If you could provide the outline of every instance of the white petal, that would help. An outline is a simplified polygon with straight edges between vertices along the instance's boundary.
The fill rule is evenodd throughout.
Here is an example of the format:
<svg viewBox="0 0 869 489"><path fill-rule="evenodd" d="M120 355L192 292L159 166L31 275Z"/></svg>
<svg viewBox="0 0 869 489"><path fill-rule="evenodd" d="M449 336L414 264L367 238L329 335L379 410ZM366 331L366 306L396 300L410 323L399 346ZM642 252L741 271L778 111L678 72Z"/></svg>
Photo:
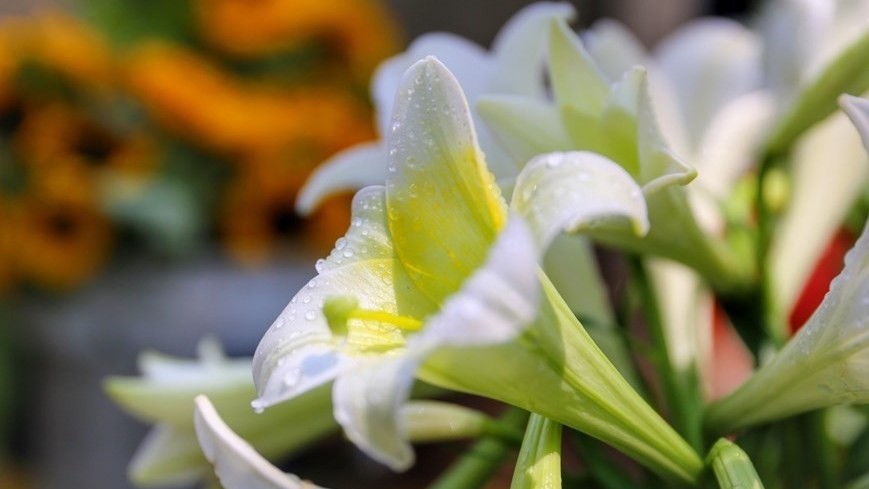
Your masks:
<svg viewBox="0 0 869 489"><path fill-rule="evenodd" d="M808 80L808 70L817 70L821 47L829 38L834 19L835 3L827 0L779 0L768 3L760 19L760 24L765 50L764 74L767 82L777 96L777 102L783 105L790 103L795 93Z"/></svg>
<svg viewBox="0 0 869 489"><path fill-rule="evenodd" d="M542 248L535 245L533 235L523 219L513 216L490 250L485 264L481 267L464 283L459 291L448 298L437 315L428 320L424 331L410 339L410 344L425 343L460 346L471 345L483 345L508 341L518 335L536 316L539 297L537 275L537 270Z"/></svg>
<svg viewBox="0 0 869 489"><path fill-rule="evenodd" d="M839 104L848 116L860 135L864 147L869 153L869 100L844 94L840 99Z"/></svg>
<svg viewBox="0 0 869 489"><path fill-rule="evenodd" d="M685 185L691 182L697 175L697 171L686 163L670 149L669 145L660 130L647 78L642 77L639 84L638 95L637 120L638 142L640 161L639 176L638 181L643 187L643 191L648 195L671 185Z"/></svg>
<svg viewBox="0 0 869 489"><path fill-rule="evenodd" d="M110 377L105 382L105 389L112 399L127 412L139 419L148 422L165 422L181 427L192 427L191 413L195 396L201 394L210 395L222 409L247 411L247 403L255 392L250 379L250 360L246 358L220 361L205 361L174 357L154 352L143 352L139 359L140 367L146 375L141 377Z"/></svg>
<svg viewBox="0 0 869 489"><path fill-rule="evenodd" d="M792 167L792 196L787 211L781 220L770 251L771 273L775 280L777 301L782 314L789 314L812 270L856 198L864 191L869 172L866 152L848 120L840 112L819 124L802 138L796 149Z"/></svg>
<svg viewBox="0 0 869 489"><path fill-rule="evenodd" d="M488 88L489 93L513 94L541 98L545 96L543 80L543 63L547 34L553 20L560 19L566 22L574 19L576 12L571 4L564 2L538 2L525 7L512 17L501 29L493 42L493 52L494 62L492 78Z"/></svg>
<svg viewBox="0 0 869 489"><path fill-rule="evenodd" d="M673 84L679 101L690 139L696 147L705 129L721 107L737 97L757 88L761 80L760 67L760 42L752 32L736 22L719 18L694 21L681 28L657 46L655 56L657 63Z"/></svg>
<svg viewBox="0 0 869 489"><path fill-rule="evenodd" d="M637 65L646 65L646 52L639 40L624 26L620 23L611 19L603 19L596 22L585 34L585 44L589 53L594 59L597 65L611 83L620 79L625 72Z"/></svg>
<svg viewBox="0 0 869 489"><path fill-rule="evenodd" d="M775 113L775 109L771 94L765 91L756 91L738 98L721 108L709 124L699 146L697 185L720 200L729 196L735 182L749 170L756 161L756 157L767 133Z"/></svg>
<svg viewBox="0 0 869 489"><path fill-rule="evenodd" d="M303 481L292 475L283 473L258 454L252 447L234 433L222 420L213 406L205 396L196 397L195 426L200 445L206 457L214 466L215 472L225 489L315 489L319 486Z"/></svg>
<svg viewBox="0 0 869 489"><path fill-rule="evenodd" d="M506 215L505 204L480 151L467 103L457 80L437 59L430 57L413 65L403 79L387 144L390 153L387 182L387 200L390 230L396 251L419 289L437 303L456 290L472 271L482 263L487 251Z"/></svg>
<svg viewBox="0 0 869 489"><path fill-rule="evenodd" d="M570 29L564 21L556 23L550 31L549 48L551 82L555 98L560 104L571 106L581 112L591 116L597 116L602 110L609 93L609 83L579 39Z"/></svg>
<svg viewBox="0 0 869 489"><path fill-rule="evenodd" d="M378 125L382 138L389 134L396 95L404 73L416 62L429 56L435 56L461 81L463 89L470 99L486 91L486 85L490 77L492 61L487 52L475 43L454 34L437 32L426 34L417 38L406 51L382 63L373 77L372 86L372 97L377 108Z"/></svg>
<svg viewBox="0 0 869 489"><path fill-rule="evenodd" d="M539 247L545 249L560 232L583 230L609 218L629 218L636 233L644 234L649 226L646 214L646 205L640 188L627 172L613 161L594 153L584 152L569 152L541 155L529 162L518 179L513 195L512 208L526 219L533 231Z"/></svg>
<svg viewBox="0 0 869 489"><path fill-rule="evenodd" d="M300 191L296 203L296 211L303 216L309 216L328 197L338 192L353 191L372 185L383 185L386 177L386 166L387 156L385 146L380 142L373 142L354 146L335 155L318 167L308 179Z"/></svg>
<svg viewBox="0 0 869 489"><path fill-rule="evenodd" d="M254 356L253 365L254 377L260 396L255 403L256 408L264 408L292 397L332 380L344 369L353 365L353 359L339 351L322 311L325 299L329 297L354 297L362 308L425 318L435 307L417 292L395 256L386 222L383 187L369 187L359 192L354 199L351 226L346 235L338 241L331 255L316 266L320 274L309 282L292 300L263 337ZM400 344L403 340L399 332L395 332L395 341ZM403 294L406 300L398 301L397 294ZM403 309L398 311L399 301Z"/></svg>
<svg viewBox="0 0 869 489"><path fill-rule="evenodd" d="M394 356L376 359L341 376L334 384L334 417L342 426L347 437L359 448L371 457L397 471L404 471L414 463L414 454L399 420L401 407L408 399L416 370L428 350L413 348Z"/></svg>
<svg viewBox="0 0 869 489"><path fill-rule="evenodd" d="M493 95L481 97L477 104L477 111L503 147L518 161L526 162L537 154L568 149L573 145L566 133L557 108L548 103L529 98L507 95Z"/></svg>
<svg viewBox="0 0 869 489"><path fill-rule="evenodd" d="M445 346L473 346L504 342L513 338L536 317L538 294L537 268L538 252L529 230L519 218L513 218L509 223L492 248L486 264L476 271L460 290L448 299L439 313L427 321L424 330L409 339L407 349L394 355L377 358L343 374L334 385L335 418L344 428L346 434L357 446L373 458L398 471L407 469L413 462L413 453L400 420L401 407L407 400L414 375L422 360L434 349Z"/></svg>

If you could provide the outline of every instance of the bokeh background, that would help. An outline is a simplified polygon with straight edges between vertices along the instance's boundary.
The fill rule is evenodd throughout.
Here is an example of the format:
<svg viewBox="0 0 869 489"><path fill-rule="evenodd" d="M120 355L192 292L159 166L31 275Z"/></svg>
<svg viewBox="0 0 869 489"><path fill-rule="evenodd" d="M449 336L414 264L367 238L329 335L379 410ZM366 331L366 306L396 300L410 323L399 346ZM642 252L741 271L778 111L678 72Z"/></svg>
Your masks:
<svg viewBox="0 0 869 489"><path fill-rule="evenodd" d="M259 338L296 289L314 274L313 260L327 252L349 223L349 195L334 198L310 219L296 215L292 206L297 190L316 165L343 148L376 137L367 90L368 78L382 59L396 53L418 34L437 30L455 32L487 47L498 29L528 0L401 0L84 0L72 3L42 0L1 0L0 5L0 488L127 488L126 465L147 429L114 407L101 390L106 375L136 373L136 353L145 348L191 357L201 336L216 336L230 355L251 355ZM649 0L575 0L581 28L606 15L624 22L649 46L689 18L707 14L744 15L754 8L751 1ZM307 467L306 475L329 485L339 473L354 472L377 484L416 486L436 472L452 449L423 449L432 462L413 475L393 480L387 470L369 463L349 445L331 444L290 463Z"/></svg>

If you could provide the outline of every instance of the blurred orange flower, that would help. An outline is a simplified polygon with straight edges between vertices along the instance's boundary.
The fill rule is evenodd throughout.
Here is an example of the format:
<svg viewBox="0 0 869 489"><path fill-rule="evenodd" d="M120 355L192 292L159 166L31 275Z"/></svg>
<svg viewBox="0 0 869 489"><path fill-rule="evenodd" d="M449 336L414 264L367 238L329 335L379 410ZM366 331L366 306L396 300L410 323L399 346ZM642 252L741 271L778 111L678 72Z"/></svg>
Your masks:
<svg viewBox="0 0 869 489"><path fill-rule="evenodd" d="M281 160L271 159L250 162L239 168L240 172L228 187L222 208L221 223L225 242L230 255L244 263L255 264L265 260L282 241L303 236L319 251L327 250L332 244L348 227L350 220L350 197L331 199L313 219L302 220L295 212L294 206L297 193L313 165L295 156Z"/></svg>
<svg viewBox="0 0 869 489"><path fill-rule="evenodd" d="M59 163L49 168L44 168L32 173L29 186L24 194L10 204L12 231L12 255L16 269L23 279L47 288L66 289L76 286L92 276L108 255L111 234L108 222L95 201L88 177L79 165Z"/></svg>
<svg viewBox="0 0 869 489"><path fill-rule="evenodd" d="M373 137L369 108L345 90L329 88L294 87L277 90L258 84L240 82L211 63L180 47L154 43L139 50L133 55L126 73L126 80L135 96L139 98L157 121L178 134L191 138L213 150L233 155L253 155L278 152L297 140L305 140L319 146L337 149Z"/></svg>
<svg viewBox="0 0 869 489"><path fill-rule="evenodd" d="M1 46L0 50L6 59L0 63L0 77L17 69L22 61L29 60L54 70L76 83L83 84L93 88L109 86L114 79L114 62L110 49L94 31L70 15L57 11L52 11L28 18L9 18L0 25L0 42Z"/></svg>
<svg viewBox="0 0 869 489"><path fill-rule="evenodd" d="M92 169L97 179L101 173L112 172L129 178L145 178L153 172L157 163L152 142L140 131L129 134L122 134L118 131L89 117L81 111L63 104L45 104L28 111L14 139L14 144L25 162L36 165L49 165L58 160L68 160Z"/></svg>
<svg viewBox="0 0 869 489"><path fill-rule="evenodd" d="M365 80L381 60L397 52L400 42L397 25L380 2L373 0L194 0L197 19L202 37L210 44L227 53L244 57L259 56L316 43L320 43L343 64L348 64L357 80Z"/></svg>

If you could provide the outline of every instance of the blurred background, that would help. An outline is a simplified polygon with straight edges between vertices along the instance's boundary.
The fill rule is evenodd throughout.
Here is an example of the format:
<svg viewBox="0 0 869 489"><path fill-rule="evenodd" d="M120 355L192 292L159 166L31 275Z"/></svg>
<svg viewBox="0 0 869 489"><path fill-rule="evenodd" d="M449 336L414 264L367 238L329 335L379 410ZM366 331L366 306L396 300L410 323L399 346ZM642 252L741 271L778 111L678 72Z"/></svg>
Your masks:
<svg viewBox="0 0 869 489"><path fill-rule="evenodd" d="M136 374L136 356L143 348L192 357L197 341L207 334L218 338L231 356L251 355L262 334L293 294L314 272L313 261L327 252L349 222L349 194L331 200L311 218L303 219L292 210L296 192L316 165L341 149L376 137L367 81L380 61L400 51L418 34L436 30L455 32L487 47L502 24L528 1L398 0L83 0L73 3L42 0L1 0L0 17L0 488L127 488L126 465L147 430L106 399L101 382L109 374ZM754 8L751 1L645 0L575 0L581 28L604 16L620 19L648 46L686 20L704 14L742 15ZM351 447L327 455L335 466L350 464L377 479L387 472L363 463Z"/></svg>

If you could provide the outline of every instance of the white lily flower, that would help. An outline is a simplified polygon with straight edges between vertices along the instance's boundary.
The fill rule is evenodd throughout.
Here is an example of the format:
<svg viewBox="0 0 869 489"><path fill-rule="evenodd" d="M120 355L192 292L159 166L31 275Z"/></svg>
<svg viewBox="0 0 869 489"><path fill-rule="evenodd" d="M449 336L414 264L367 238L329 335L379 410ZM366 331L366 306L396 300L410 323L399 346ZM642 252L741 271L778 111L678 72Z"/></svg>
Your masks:
<svg viewBox="0 0 869 489"><path fill-rule="evenodd" d="M415 62L427 56L436 56L458 78L472 107L480 96L487 94L512 94L541 99L546 95L543 73L543 54L545 47L545 34L552 18L572 19L576 13L569 3L539 2L526 7L509 20L495 38L490 52L464 38L448 33L431 33L418 37L406 51L384 62L375 73L372 84L372 97L376 106L378 127L381 137L386 137L391 131L390 127L395 95L403 73ZM318 168L301 191L297 203L297 211L304 215L313 211L323 199L336 192L357 189L370 185L382 185L386 178L387 147L384 140L353 147L338 154ZM502 150L488 130L473 113L480 145L492 170L499 179L511 179L515 177L524 161L516 160Z"/></svg>
<svg viewBox="0 0 869 489"><path fill-rule="evenodd" d="M679 261L695 269L721 289L737 289L752 277L751 264L708 234L703 228L683 186L698 174L672 150L658 123L654 97L658 91L650 82L643 67L635 67L621 74L618 80L612 81L565 22L557 21L550 32L550 68L555 104L514 96L487 96L477 105L483 116L508 149L520 157L556 150L577 149L597 152L617 162L629 172L642 187L649 206L651 226L649 234L640 239L624 229L604 228L594 230L589 234L597 240L633 251L651 253ZM627 42L619 49L619 42L609 42L608 46L621 55L615 57L625 62L637 53ZM617 71L611 62L606 69Z"/></svg>
<svg viewBox="0 0 869 489"><path fill-rule="evenodd" d="M769 3L761 19L761 33L764 37L766 54L765 65L767 82L773 90L780 106L784 107L792 102L800 90L813 81L841 53L865 33L869 25L869 0L776 0Z"/></svg>
<svg viewBox="0 0 869 489"><path fill-rule="evenodd" d="M436 60L430 57L410 67L399 90L388 142L388 172L385 187L367 187L355 196L351 229L328 258L317 265L319 275L300 291L265 335L254 358L254 373L260 395L254 406L263 409L333 380L335 415L348 437L369 455L400 471L414 461L405 430L396 417L414 375L435 385L480 394L540 412L560 422L602 437L666 476L694 480L702 465L696 455L630 388L594 344L537 267L540 252L559 231L594 228L616 219L629 221L640 232L647 230L642 192L630 176L616 164L598 155L580 152L544 155L529 163L518 179L511 208L517 216L511 217L479 150L469 109L456 79ZM547 298L533 331L522 332L538 315L538 293L542 281ZM565 383L560 369L583 373ZM494 362L507 368L502 373L484 367ZM606 401L593 392L607 385ZM519 386L537 385L533 396Z"/></svg>
<svg viewBox="0 0 869 489"><path fill-rule="evenodd" d="M315 390L260 417L251 411L248 404L256 393L250 374L250 358L227 359L216 341L205 339L199 344L199 360L172 357L152 352L144 352L138 359L142 377L112 377L106 380L105 387L111 398L130 414L143 421L155 425L137 451L128 468L130 480L141 488L193 482L208 473L208 465L196 441L192 419L193 401L197 395L205 394L212 398L236 430L252 440L267 456L275 457L291 453L319 438L337 430L338 426L330 414L331 401L328 389ZM307 423L294 425L286 421L298 418L305 418Z"/></svg>

